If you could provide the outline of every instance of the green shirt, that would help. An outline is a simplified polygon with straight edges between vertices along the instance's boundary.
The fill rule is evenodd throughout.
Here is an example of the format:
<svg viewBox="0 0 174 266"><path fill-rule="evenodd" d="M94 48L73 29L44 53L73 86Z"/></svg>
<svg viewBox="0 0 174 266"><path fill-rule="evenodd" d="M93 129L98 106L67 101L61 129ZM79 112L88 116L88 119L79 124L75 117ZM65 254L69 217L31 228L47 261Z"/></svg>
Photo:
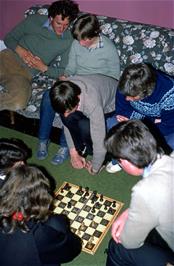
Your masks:
<svg viewBox="0 0 174 266"><path fill-rule="evenodd" d="M48 27L43 27L44 23L48 20L48 17L44 15L40 15L36 14L37 15L31 15L29 16L15 27L12 31L7 34L4 40L6 47L10 49L15 50L16 46L19 45L28 50L42 59L44 63L48 66L48 71L44 73L51 77L56 78L64 73L65 66L67 65L69 52L73 39L70 31L68 30L65 31L62 36L58 36L54 31L49 29ZM57 56L61 56L61 60L59 68L53 67L53 61ZM38 73L40 72L35 69L30 69L33 76Z"/></svg>

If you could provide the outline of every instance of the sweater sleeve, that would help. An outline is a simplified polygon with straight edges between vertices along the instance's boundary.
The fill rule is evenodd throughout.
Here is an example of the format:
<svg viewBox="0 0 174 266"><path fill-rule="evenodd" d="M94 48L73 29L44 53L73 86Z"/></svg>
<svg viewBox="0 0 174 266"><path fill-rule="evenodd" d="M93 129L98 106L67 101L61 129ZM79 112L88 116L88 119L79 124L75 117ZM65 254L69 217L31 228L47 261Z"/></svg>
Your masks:
<svg viewBox="0 0 174 266"><path fill-rule="evenodd" d="M121 240L124 247L130 249L134 248L138 248L143 245L144 241L148 235L151 230L156 227L157 223L157 218L154 213L150 207L150 206L143 197L142 195L142 191L137 192L133 191L132 198L128 214L128 218L125 225L121 235ZM137 228L134 231L133 228Z"/></svg>
<svg viewBox="0 0 174 266"><path fill-rule="evenodd" d="M119 89L117 89L116 96L116 101L115 99L116 104L115 105L116 111L116 115L122 115L128 118L130 118L134 111L134 110L130 104L129 101L126 101L125 96L119 92Z"/></svg>
<svg viewBox="0 0 174 266"><path fill-rule="evenodd" d="M106 155L106 150L104 146L104 140L106 133L105 120L102 106L98 103L91 112L90 117L89 115L90 123L90 131L92 140L93 148L93 152L92 165L93 169L97 172L100 168L101 167Z"/></svg>
<svg viewBox="0 0 174 266"><path fill-rule="evenodd" d="M4 39L4 42L7 47L8 48L14 51L16 48L22 36L23 37L25 34L26 25L29 23L30 19L30 17L28 17L22 21L17 25L8 33L7 34Z"/></svg>
<svg viewBox="0 0 174 266"><path fill-rule="evenodd" d="M120 76L120 61L118 53L116 48L114 44L112 43L111 43L108 54L107 59L106 67L108 67L109 71L109 75L114 78L118 80L119 80Z"/></svg>
<svg viewBox="0 0 174 266"><path fill-rule="evenodd" d="M71 47L68 59L68 63L65 69L65 70L64 74L68 76L73 75L77 74L76 73L77 65L77 61L76 46L77 42L78 41L74 40Z"/></svg>
<svg viewBox="0 0 174 266"><path fill-rule="evenodd" d="M53 62L48 65L48 70L44 73L47 75L53 78L57 78L62 75L64 75L65 69L66 66L68 61L69 49L67 49L62 55L61 53L61 58L60 65L57 67L54 66L55 60L53 60Z"/></svg>

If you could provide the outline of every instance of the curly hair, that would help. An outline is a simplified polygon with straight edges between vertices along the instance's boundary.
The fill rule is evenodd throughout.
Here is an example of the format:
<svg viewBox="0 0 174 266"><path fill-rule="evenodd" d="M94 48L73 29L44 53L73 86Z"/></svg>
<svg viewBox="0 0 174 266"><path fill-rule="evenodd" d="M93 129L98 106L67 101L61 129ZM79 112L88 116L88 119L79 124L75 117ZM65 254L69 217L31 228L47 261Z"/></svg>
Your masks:
<svg viewBox="0 0 174 266"><path fill-rule="evenodd" d="M7 169L12 167L17 162L21 161L25 162L30 156L31 158L31 150L22 140L14 138L9 138L11 139L5 138L1 138L0 141L0 171L4 171L3 172Z"/></svg>
<svg viewBox="0 0 174 266"><path fill-rule="evenodd" d="M40 169L34 166L22 165L11 169L8 173L6 179L7 179L0 191L0 227L3 232L8 233L12 233L17 227L24 232L28 231L27 223L25 223L31 219L38 221L44 221L48 218L52 204L53 200L52 193L50 187L50 181L43 173ZM13 218L15 213L21 213L23 218L22 220L17 220Z"/></svg>
<svg viewBox="0 0 174 266"><path fill-rule="evenodd" d="M79 10L78 4L71 0L61 0L59 1L54 2L49 6L48 11L48 17L50 17L54 18L58 15L61 15L63 20L66 18L68 18L70 23L71 22L78 16Z"/></svg>

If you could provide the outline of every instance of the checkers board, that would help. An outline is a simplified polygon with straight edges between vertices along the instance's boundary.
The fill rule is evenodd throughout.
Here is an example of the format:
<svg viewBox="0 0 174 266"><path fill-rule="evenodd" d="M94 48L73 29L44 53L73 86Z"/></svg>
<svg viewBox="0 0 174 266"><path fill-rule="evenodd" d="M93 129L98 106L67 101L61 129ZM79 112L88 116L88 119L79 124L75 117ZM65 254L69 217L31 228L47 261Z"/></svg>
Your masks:
<svg viewBox="0 0 174 266"><path fill-rule="evenodd" d="M82 240L82 249L83 251L93 255L96 251L111 225L119 213L123 205L123 203L108 197L104 196L96 191L90 191L88 187L84 188L75 185L67 182L64 182L60 188L55 192L55 199L54 203L55 207L54 212L60 214L65 214L70 220L70 226L72 231L79 236Z"/></svg>

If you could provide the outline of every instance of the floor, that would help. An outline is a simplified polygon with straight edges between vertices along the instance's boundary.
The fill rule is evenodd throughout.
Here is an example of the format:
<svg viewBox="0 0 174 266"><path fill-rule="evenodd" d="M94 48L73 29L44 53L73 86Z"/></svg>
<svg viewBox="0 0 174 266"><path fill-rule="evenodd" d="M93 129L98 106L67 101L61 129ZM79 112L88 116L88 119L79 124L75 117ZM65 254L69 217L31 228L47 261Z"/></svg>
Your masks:
<svg viewBox="0 0 174 266"><path fill-rule="evenodd" d="M14 112L13 111L14 117L14 121L12 121L11 116L9 111L0 111L0 125L9 128L14 129L20 132L33 136L37 137L38 133L39 124L39 120L37 119L35 119L27 118ZM52 142L57 143L60 135L60 129L53 127L52 130L50 138Z"/></svg>

